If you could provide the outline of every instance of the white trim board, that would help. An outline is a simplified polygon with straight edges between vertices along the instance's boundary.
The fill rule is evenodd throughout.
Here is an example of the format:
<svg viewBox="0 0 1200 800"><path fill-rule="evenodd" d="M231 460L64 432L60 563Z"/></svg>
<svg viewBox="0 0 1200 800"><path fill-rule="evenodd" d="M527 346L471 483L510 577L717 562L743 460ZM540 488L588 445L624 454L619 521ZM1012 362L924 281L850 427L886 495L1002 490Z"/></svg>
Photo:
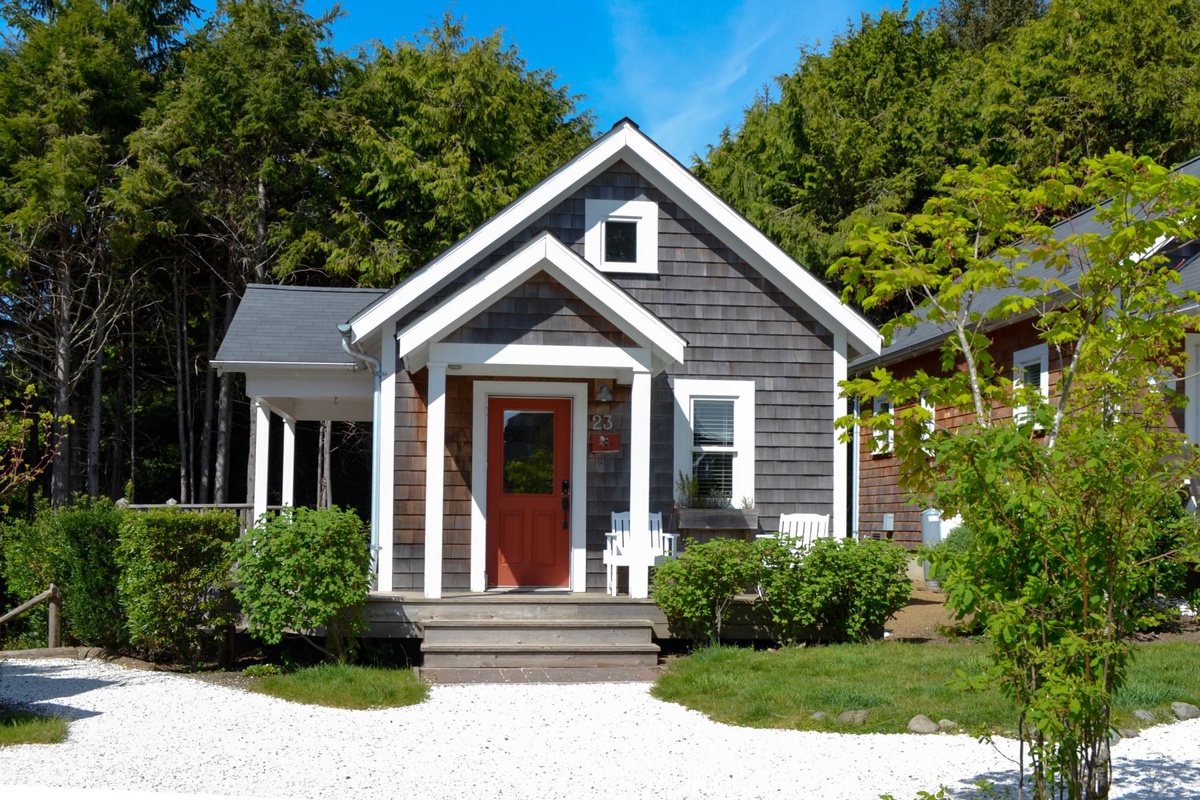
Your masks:
<svg viewBox="0 0 1200 800"><path fill-rule="evenodd" d="M700 182L684 166L663 151L628 120L621 121L588 148L396 288L356 315L350 322L356 342L377 333L388 320L398 319L474 264L507 237L526 226L619 160L624 160L770 280L816 320L833 332L845 331L848 345L857 353L880 353L881 336L868 322L843 303L821 280L807 271Z"/></svg>
<svg viewBox="0 0 1200 800"><path fill-rule="evenodd" d="M737 508L744 500L753 500L755 496L756 456L756 427L755 384L754 380L676 379L672 384L675 407L674 450L674 476L691 475L693 446L692 399L730 399L734 401L734 455L732 471L732 504Z"/></svg>
<svg viewBox="0 0 1200 800"><path fill-rule="evenodd" d="M475 381L473 385L472 426L472 496L470 562L470 591L476 592L486 591L487 411L488 397L551 397L572 399L571 452L570 572L569 585L572 592L586 592L587 428L588 383L509 381Z"/></svg>

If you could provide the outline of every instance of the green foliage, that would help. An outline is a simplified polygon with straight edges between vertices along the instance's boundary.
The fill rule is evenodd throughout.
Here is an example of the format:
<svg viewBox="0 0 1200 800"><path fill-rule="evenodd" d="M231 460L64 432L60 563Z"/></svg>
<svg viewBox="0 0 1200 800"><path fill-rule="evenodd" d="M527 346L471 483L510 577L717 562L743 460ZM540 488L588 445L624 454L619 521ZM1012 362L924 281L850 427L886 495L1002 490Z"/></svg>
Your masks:
<svg viewBox="0 0 1200 800"><path fill-rule="evenodd" d="M125 617L117 592L118 576L116 549L122 514L110 501L79 498L75 505L63 509L39 508L32 521L17 520L6 524L0 534L3 545L3 575L10 592L23 601L43 592L53 582L62 591L64 632L68 640L90 646L119 647L126 642ZM45 609L32 610L26 627L40 631L45 629Z"/></svg>
<svg viewBox="0 0 1200 800"><path fill-rule="evenodd" d="M771 614L773 636L782 644L793 645L812 638L814 632L840 640L865 641L877 632L886 620L907 603L911 594L911 584L907 576L907 552L892 542L820 538L798 555L787 545L774 540L760 540L764 568L760 582L760 594Z"/></svg>
<svg viewBox="0 0 1200 800"><path fill-rule="evenodd" d="M335 708L356 709L391 708L417 704L427 699L429 688L408 669L393 669L347 665L322 664L285 674L264 677L250 686L250 690L289 701Z"/></svg>
<svg viewBox="0 0 1200 800"><path fill-rule="evenodd" d="M897 411L863 419L869 427L894 431L902 482L920 503L962 517L975 539L966 551L938 548L932 553L952 610L982 626L993 645L993 668L965 683L997 685L1019 705L1022 739L1030 745L1034 791L1041 798L1060 788L1072 799L1105 797L1111 768L1106 754L1113 698L1127 674L1130 634L1141 622L1140 602L1152 591L1155 562L1166 558L1159 536L1173 530L1195 551L1195 524L1159 524L1186 477L1194 476L1199 455L1169 423L1181 400L1162 377L1186 369L1185 335L1193 323L1180 309L1198 298L1176 289L1179 274L1155 242L1197 239L1193 223L1200 211L1200 180L1166 172L1151 161L1112 153L1085 163L1081 175L1055 169L1033 188L1023 188L1008 168L960 168L945 178L946 196L929 201L922 214L892 218L886 228L864 229L839 268L864 306L886 304L898 296L920 299L916 310L887 325L887 335L924 317L947 327L940 374L894 374L885 368L843 386L863 397L888 396ZM1031 328L1048 347L1054 381L1049 400L1020 386L990 354L990 327L1013 323L1017 317L1032 317ZM1056 235L1041 221L1046 212L1075 204L1094 205L1101 231ZM972 420L954 430L929 430L921 399ZM1004 298L985 314L977 306L983 292Z"/></svg>
<svg viewBox="0 0 1200 800"><path fill-rule="evenodd" d="M121 527L117 555L121 570L119 593L128 617L130 642L155 657L166 657L190 661L200 657L203 631L225 623L229 620L220 592L229 579L228 544L236 538L239 526L236 515L226 512L189 512L168 509L130 513Z"/></svg>
<svg viewBox="0 0 1200 800"><path fill-rule="evenodd" d="M307 634L317 628L325 628L328 655L342 662L349 656L352 640L363 624L360 611L370 585L370 549L364 526L355 513L334 508L327 509L285 508L279 515L261 518L258 526L247 530L230 551L236 564L234 593L248 619L250 632L267 643L278 643L287 631Z"/></svg>
<svg viewBox="0 0 1200 800"><path fill-rule="evenodd" d="M761 570L761 561L757 549L752 544L737 540L719 538L705 543L689 545L679 558L666 561L653 571L650 596L666 616L674 635L690 639L697 645L715 644L719 641L728 608L738 593L746 592L755 585Z"/></svg>
<svg viewBox="0 0 1200 800"><path fill-rule="evenodd" d="M275 676L285 674L286 670L282 667L276 664L270 663L248 665L242 672L243 676L255 678Z"/></svg>

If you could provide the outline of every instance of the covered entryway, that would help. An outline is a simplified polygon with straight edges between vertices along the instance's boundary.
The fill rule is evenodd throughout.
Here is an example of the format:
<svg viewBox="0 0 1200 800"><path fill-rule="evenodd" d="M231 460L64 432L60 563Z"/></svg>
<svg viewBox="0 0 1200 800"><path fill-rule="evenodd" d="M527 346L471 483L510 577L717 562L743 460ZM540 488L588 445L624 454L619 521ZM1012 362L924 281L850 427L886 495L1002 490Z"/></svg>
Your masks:
<svg viewBox="0 0 1200 800"><path fill-rule="evenodd" d="M487 435L488 498L487 503L487 583L493 587L567 587L569 583L571 465L570 398L492 397L488 398Z"/></svg>

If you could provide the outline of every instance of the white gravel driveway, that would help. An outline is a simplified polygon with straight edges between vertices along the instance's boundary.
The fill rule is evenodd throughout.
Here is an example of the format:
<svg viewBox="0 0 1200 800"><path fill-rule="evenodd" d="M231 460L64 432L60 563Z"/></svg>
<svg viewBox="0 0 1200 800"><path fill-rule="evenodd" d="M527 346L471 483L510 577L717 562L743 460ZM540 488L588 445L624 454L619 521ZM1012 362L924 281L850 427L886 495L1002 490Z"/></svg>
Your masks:
<svg viewBox="0 0 1200 800"><path fill-rule="evenodd" d="M435 686L427 704L380 711L342 711L299 705L175 675L132 670L94 661L10 661L0 663L0 698L24 702L73 718L68 742L57 745L0 748L0 799L37 793L17 786L73 787L269 798L730 798L875 798L886 792L904 800L943 784L966 795L969 784L982 777L1001 784L1011 781L1015 743L981 744L966 736L848 735L738 728L712 722L701 714L650 697L647 684ZM1146 800L1200 797L1200 720L1154 728L1115 746L1116 797Z"/></svg>

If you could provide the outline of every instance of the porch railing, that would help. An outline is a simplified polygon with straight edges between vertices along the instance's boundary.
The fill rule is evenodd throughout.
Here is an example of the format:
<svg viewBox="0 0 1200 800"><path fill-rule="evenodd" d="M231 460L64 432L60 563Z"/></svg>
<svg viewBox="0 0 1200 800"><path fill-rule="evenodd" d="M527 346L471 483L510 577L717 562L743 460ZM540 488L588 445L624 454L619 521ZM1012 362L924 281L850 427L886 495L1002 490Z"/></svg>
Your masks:
<svg viewBox="0 0 1200 800"><path fill-rule="evenodd" d="M135 504L122 500L117 503L121 507L136 511L140 511L164 509L175 509L200 512L213 511L232 511L238 515L240 528L243 532L252 525L253 503L245 503L200 504L169 502L158 504ZM283 509L283 505L269 505L266 509L270 512L277 512Z"/></svg>

